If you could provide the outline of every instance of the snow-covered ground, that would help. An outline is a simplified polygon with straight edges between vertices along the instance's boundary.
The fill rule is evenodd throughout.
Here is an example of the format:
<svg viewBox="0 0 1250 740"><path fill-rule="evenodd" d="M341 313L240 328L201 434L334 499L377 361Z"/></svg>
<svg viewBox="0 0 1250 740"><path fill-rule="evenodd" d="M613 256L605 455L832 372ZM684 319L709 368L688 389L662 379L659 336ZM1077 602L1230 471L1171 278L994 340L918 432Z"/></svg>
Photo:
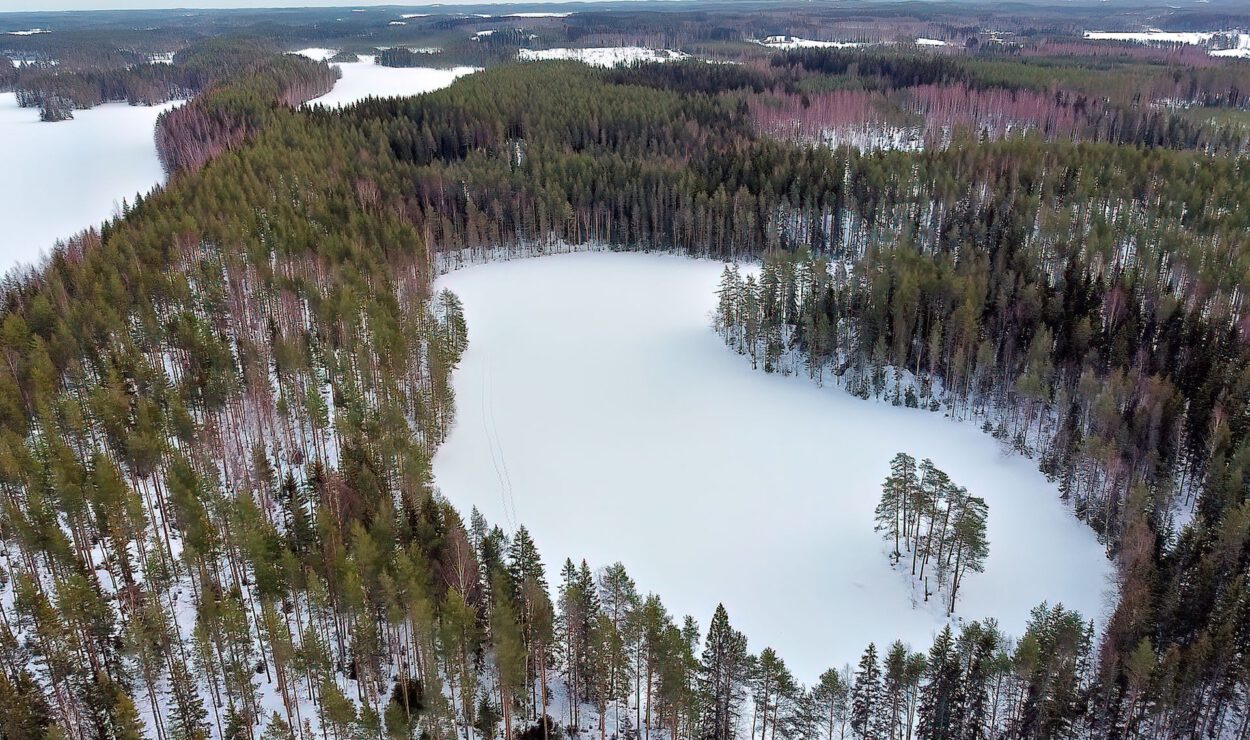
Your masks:
<svg viewBox="0 0 1250 740"><path fill-rule="evenodd" d="M995 441L975 428L933 413L856 399L831 383L822 388L803 377L767 375L726 347L709 325L721 263L670 256L599 252L553 256L463 268L438 280L463 299L471 343L454 378L458 409L456 426L433 462L440 490L466 514L472 505L506 529L523 522L534 533L553 583L565 556L584 557L596 568L621 560L643 590L659 593L672 613L694 615L705 628L718 601L723 601L735 626L749 637L753 651L773 645L803 681L812 682L823 669L855 660L870 640L881 646L899 637L924 650L944 619L938 604L913 606L909 575L892 571L872 516L891 457L900 451L927 458L989 504L990 557L984 574L970 574L961 592L957 617L997 617L1005 630L1020 635L1030 609L1043 600L1060 601L1090 617L1102 617L1111 568L1093 534L1067 510L1031 460L1003 454Z"/></svg>
<svg viewBox="0 0 1250 740"><path fill-rule="evenodd" d="M361 55L358 62L338 63L333 65L341 71L342 75L330 92L309 102L335 107L346 106L369 97L412 96L447 87L458 77L478 70L472 67L457 67L446 69L419 67L395 68L376 64L373 56ZM315 48L302 50L296 53L318 60L327 60L335 54L335 50Z"/></svg>
<svg viewBox="0 0 1250 740"><path fill-rule="evenodd" d="M596 48L556 48L541 50L520 49L518 58L522 60L535 60L568 59L580 61L593 66L609 67L642 62L655 62L676 61L687 59L689 55L679 51L663 49L654 49L642 47L600 47Z"/></svg>
<svg viewBox="0 0 1250 740"><path fill-rule="evenodd" d="M59 240L114 216L123 198L132 200L137 192L145 193L165 179L153 140L157 115L177 103L146 107L116 103L75 111L73 120L54 123L40 123L38 109L19 107L15 93L0 93L0 139L4 151L0 188L0 273L35 262Z"/></svg>
<svg viewBox="0 0 1250 740"><path fill-rule="evenodd" d="M769 36L757 42L761 45L771 48L782 49L811 48L849 48L863 45L855 42L826 41L806 39L783 35L781 36Z"/></svg>
<svg viewBox="0 0 1250 740"><path fill-rule="evenodd" d="M919 46L944 46L948 45L946 41L938 39L924 38L917 38L914 43Z"/></svg>

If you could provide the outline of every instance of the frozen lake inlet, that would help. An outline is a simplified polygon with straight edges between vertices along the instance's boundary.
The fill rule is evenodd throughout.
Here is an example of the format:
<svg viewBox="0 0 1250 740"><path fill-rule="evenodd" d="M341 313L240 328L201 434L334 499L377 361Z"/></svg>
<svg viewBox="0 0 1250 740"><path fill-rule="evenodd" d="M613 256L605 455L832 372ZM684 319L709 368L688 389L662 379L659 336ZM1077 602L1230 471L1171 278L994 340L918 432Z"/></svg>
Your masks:
<svg viewBox="0 0 1250 740"><path fill-rule="evenodd" d="M116 214L123 198L130 200L165 180L154 139L157 116L178 103L155 106L131 106L124 103L112 103L74 112L74 120L51 123L40 122L38 108L20 108L15 93L0 93L0 136L5 174L0 183L0 272L37 262L57 241L99 224Z"/></svg>
<svg viewBox="0 0 1250 740"><path fill-rule="evenodd" d="M674 256L617 253L584 253L470 266L439 279L463 299L470 345L454 378L458 410L455 427L433 462L439 489L467 516L471 505L508 531L522 522L534 535L554 587L564 557L585 558L596 569L621 560L644 594L655 591L678 619L689 612L705 630L717 602L724 602L733 625L747 634L752 652L772 645L804 682L812 683L823 669L853 663L871 640L883 647L898 637L922 652L945 620L940 602L913 607L909 577L892 571L872 515L892 456L900 451L927 458L988 503L990 551L985 573L970 574L960 593L957 619L997 618L1007 633L1021 635L1030 609L1045 599L1101 620L1112 568L1092 532L1069 512L1031 459L1001 453L998 443L975 427L934 413L854 398L830 382L820 388L805 377L767 375L725 346L709 324L722 263Z"/></svg>
<svg viewBox="0 0 1250 740"><path fill-rule="evenodd" d="M374 56L361 56L357 62L333 63L341 72L341 76L329 93L308 102L329 107L345 107L370 97L400 97L417 95L447 87L459 77L477 71L474 67L455 67L447 69L420 67L388 67L376 64ZM305 49L295 53L320 61L332 58L334 51L327 49Z"/></svg>

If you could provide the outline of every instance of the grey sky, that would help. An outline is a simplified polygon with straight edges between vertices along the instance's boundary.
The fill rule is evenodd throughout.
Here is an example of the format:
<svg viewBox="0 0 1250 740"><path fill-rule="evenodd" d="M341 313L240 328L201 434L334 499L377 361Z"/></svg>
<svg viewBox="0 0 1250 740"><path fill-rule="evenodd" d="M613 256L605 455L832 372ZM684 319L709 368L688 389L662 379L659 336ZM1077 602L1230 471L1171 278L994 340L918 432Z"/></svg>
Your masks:
<svg viewBox="0 0 1250 740"><path fill-rule="evenodd" d="M354 4L347 0L0 0L0 12L29 11L94 10L175 8L189 7L194 8L262 8L285 7L362 7L382 5L404 6L403 0L366 0ZM441 0L442 5L479 4L490 3L494 0ZM524 0L528 2L543 2L546 0Z"/></svg>

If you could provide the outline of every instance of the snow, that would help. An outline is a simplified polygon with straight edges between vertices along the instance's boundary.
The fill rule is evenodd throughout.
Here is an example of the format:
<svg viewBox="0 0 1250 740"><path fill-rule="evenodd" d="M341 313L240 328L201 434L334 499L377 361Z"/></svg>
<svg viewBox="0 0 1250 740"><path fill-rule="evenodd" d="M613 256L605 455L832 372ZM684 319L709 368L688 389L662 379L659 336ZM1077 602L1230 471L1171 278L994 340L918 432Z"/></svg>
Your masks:
<svg viewBox="0 0 1250 740"><path fill-rule="evenodd" d="M146 192L165 178L155 147L154 126L158 115L178 103L149 107L113 103L74 112L74 120L52 123L40 122L38 109L19 107L15 93L0 93L0 141L4 141L3 175L0 182L0 272L6 272L19 264L32 265L59 239L66 238L115 215L123 198L132 200L137 192Z"/></svg>
<svg viewBox="0 0 1250 740"><path fill-rule="evenodd" d="M1239 36L1238 41L1238 46L1234 48L1209 50L1209 56L1217 57L1250 58L1250 34L1244 34Z"/></svg>
<svg viewBox="0 0 1250 740"><path fill-rule="evenodd" d="M479 39L483 37L489 37L495 33L495 29L490 29L484 30L475 31L471 39L475 40Z"/></svg>
<svg viewBox="0 0 1250 740"><path fill-rule="evenodd" d="M26 30L10 31L6 35L19 36L30 36L51 33L50 29L36 28Z"/></svg>
<svg viewBox="0 0 1250 740"><path fill-rule="evenodd" d="M337 53L336 49L317 47L312 47L299 50L293 53L307 57L315 61L328 61Z"/></svg>
<svg viewBox="0 0 1250 740"><path fill-rule="evenodd" d="M1152 29L1145 32L1102 32L1088 31L1084 32L1084 38L1094 40L1128 41L1139 43L1159 43L1209 46L1220 36L1218 43L1222 45L1230 40L1234 44L1231 48L1217 49L1207 49L1210 57L1250 57L1250 33L1245 33L1239 30L1195 32L1171 32Z"/></svg>
<svg viewBox="0 0 1250 740"><path fill-rule="evenodd" d="M513 13L505 15L504 17L515 18L564 18L570 16L571 12L525 12L521 13Z"/></svg>
<svg viewBox="0 0 1250 740"><path fill-rule="evenodd" d="M472 67L457 67L446 69L419 67L394 68L376 64L373 56L361 55L358 62L338 63L333 65L341 71L342 75L330 92L309 102L334 107L347 106L369 97L412 96L447 87L458 77L478 70ZM296 52L310 57L306 52L331 52L326 58L334 55L331 50L318 49Z"/></svg>
<svg viewBox="0 0 1250 740"><path fill-rule="evenodd" d="M1142 43L1170 43L1198 45L1209 41L1215 32L1170 32L1155 30L1143 32L1104 32L1088 31L1084 32L1084 38L1093 40L1132 41Z"/></svg>
<svg viewBox="0 0 1250 740"><path fill-rule="evenodd" d="M944 46L948 45L946 41L937 39L923 38L917 38L914 43L919 46Z"/></svg>
<svg viewBox="0 0 1250 740"><path fill-rule="evenodd" d="M856 42L823 41L806 39L789 36L779 35L777 36L769 36L757 43L771 48L784 49L807 48L850 48L863 45Z"/></svg>
<svg viewBox="0 0 1250 740"><path fill-rule="evenodd" d="M42 59L33 57L21 56L9 56L10 59L13 63L15 67L21 67L39 64L50 66L56 66L60 63L56 60L48 59Z"/></svg>
<svg viewBox="0 0 1250 740"><path fill-rule="evenodd" d="M406 20L409 19L427 17L429 16L429 14L423 13L409 13L407 14L401 14L401 18Z"/></svg>
<svg viewBox="0 0 1250 740"><path fill-rule="evenodd" d="M673 50L626 46L620 47L577 48L556 48L540 50L519 49L518 58L524 61L543 60L577 60L593 66L610 67L645 62L655 62L676 61L689 58L688 54Z"/></svg>
<svg viewBox="0 0 1250 740"><path fill-rule="evenodd" d="M674 615L691 614L705 627L719 601L756 650L772 645L803 681L811 682L826 668L855 661L870 640L882 646L898 638L924 650L945 619L937 603L913 608L910 575L892 571L872 514L892 456L901 450L928 459L989 504L990 555L985 573L970 574L961 591L957 617L997 617L1006 631L1020 635L1030 609L1044 600L1059 601L1091 618L1102 618L1112 568L1091 531L1076 520L1030 459L1005 455L989 435L934 413L856 399L829 382L821 388L803 376L766 375L727 347L709 325L721 263L674 256L592 251L462 268L438 279L463 299L470 345L454 377L458 421L433 461L438 488L466 515L471 505L509 531L523 522L538 543L553 584L565 557L586 558L594 569L622 561L643 593L655 591Z"/></svg>

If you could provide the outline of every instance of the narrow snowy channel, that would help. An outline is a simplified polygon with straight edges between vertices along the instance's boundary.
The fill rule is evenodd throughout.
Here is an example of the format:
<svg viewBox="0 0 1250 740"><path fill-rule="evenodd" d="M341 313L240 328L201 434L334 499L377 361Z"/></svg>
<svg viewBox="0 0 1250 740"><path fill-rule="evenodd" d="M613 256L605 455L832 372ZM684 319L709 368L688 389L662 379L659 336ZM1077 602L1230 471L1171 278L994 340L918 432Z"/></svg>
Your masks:
<svg viewBox="0 0 1250 740"><path fill-rule="evenodd" d="M890 568L872 515L890 459L899 450L930 459L989 505L990 554L985 573L968 576L956 617L997 619L1009 634L1021 634L1031 608L1047 599L1102 621L1112 568L1090 530L1075 519L1031 460L1002 453L997 443L971 424L951 422L940 414L855 399L831 384L822 389L803 377L768 376L725 347L709 325L721 263L660 255L584 253L480 265L450 273L438 281L463 299L471 344L454 378L458 422L433 463L440 490L467 514L472 505L509 531L522 522L535 536L553 585L564 557L586 558L594 569L621 560L644 593L656 592L678 619L689 612L705 628L717 602L724 602L733 624L748 636L753 651L774 646L803 682L856 659L871 640L881 646L899 638L924 651L945 618L938 604L914 606L908 579Z"/></svg>

